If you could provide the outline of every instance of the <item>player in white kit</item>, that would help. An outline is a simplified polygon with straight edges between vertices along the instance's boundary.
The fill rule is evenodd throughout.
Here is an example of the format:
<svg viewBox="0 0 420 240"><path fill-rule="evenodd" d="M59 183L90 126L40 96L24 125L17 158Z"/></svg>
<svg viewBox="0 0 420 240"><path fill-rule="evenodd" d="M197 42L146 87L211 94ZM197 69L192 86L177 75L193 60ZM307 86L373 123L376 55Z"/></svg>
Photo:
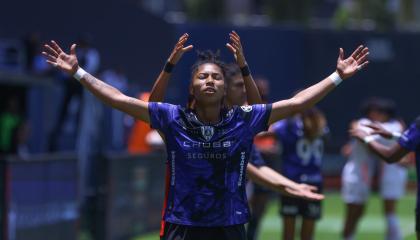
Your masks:
<svg viewBox="0 0 420 240"><path fill-rule="evenodd" d="M399 164L388 164L384 163L361 142L353 140L347 148L348 156L348 160L343 170L342 177L342 195L347 207L345 223L343 231L343 239L353 239L357 224L363 214L366 202L370 194L372 179L375 171L375 167L379 165L381 170L380 187L380 191L381 195L384 200L384 211L387 225L386 240L398 240L402 238L399 222L395 212L396 204L397 200L404 195L407 178L407 173L406 168ZM395 112L395 105L392 101L384 99L374 98L367 101L364 105L362 110L365 117L358 120L352 123L352 127L356 127L368 132L373 131L364 125L374 122L379 122L386 130L396 132L402 132L404 127L402 123L394 118ZM383 138L377 135L373 137L384 145L389 146L396 144L396 141Z"/></svg>

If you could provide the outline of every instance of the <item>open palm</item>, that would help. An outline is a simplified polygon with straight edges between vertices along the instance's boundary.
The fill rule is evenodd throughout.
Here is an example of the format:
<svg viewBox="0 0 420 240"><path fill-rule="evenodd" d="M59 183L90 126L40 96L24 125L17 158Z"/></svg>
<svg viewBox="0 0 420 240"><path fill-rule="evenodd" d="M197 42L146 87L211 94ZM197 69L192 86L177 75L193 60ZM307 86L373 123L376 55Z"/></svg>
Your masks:
<svg viewBox="0 0 420 240"><path fill-rule="evenodd" d="M317 193L316 192L317 188L316 187L305 184L299 184L298 186L294 188L290 188L288 187L285 189L287 193L291 195L296 197L300 197L311 200L320 200L324 199L324 195Z"/></svg>
<svg viewBox="0 0 420 240"><path fill-rule="evenodd" d="M242 67L246 65L246 61L244 55L242 45L240 40L240 36L235 32L237 31L233 31L229 33L230 40L231 42L226 44L226 46L233 54L235 59L240 67Z"/></svg>
<svg viewBox="0 0 420 240"><path fill-rule="evenodd" d="M185 52L187 52L193 49L193 45L189 45L185 47L184 46L189 37L189 34L185 33L180 37L171 54L168 60L169 62L173 64L177 64L177 63Z"/></svg>
<svg viewBox="0 0 420 240"><path fill-rule="evenodd" d="M358 71L365 67L368 63L367 58L369 54L369 50L368 48L363 46L364 45L360 45L347 59L344 59L344 50L340 47L339 56L337 62L337 71L341 78L344 79L348 78L352 76Z"/></svg>
<svg viewBox="0 0 420 240"><path fill-rule="evenodd" d="M73 44L70 49L70 54L66 54L55 41L51 40L51 44L46 44L44 45L45 49L46 50L41 53L48 59L46 61L51 65L54 67L59 69L71 75L75 74L78 68L78 62L76 54L76 44Z"/></svg>

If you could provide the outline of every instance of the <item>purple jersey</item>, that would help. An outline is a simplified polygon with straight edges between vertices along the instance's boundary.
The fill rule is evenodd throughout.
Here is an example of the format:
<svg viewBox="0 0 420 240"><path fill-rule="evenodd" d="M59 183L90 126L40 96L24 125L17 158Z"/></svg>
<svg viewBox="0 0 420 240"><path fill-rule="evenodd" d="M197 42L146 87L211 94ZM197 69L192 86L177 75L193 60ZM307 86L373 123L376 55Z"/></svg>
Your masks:
<svg viewBox="0 0 420 240"><path fill-rule="evenodd" d="M420 117L418 117L403 134L400 138L399 141L400 146L410 151L415 151L416 158L416 162L417 178L419 180L420 178ZM419 209L420 205L420 196L419 181L418 181L417 188L418 186L417 193L417 209Z"/></svg>
<svg viewBox="0 0 420 240"><path fill-rule="evenodd" d="M165 221L177 224L196 226L226 226L244 223L248 221L249 213L245 190L245 180L246 168L251 151L254 136L259 132L267 129L267 124L271 110L271 105L259 105L236 107L222 114L222 120L216 125L206 125L200 122L194 112L187 110L175 105L160 103L149 103L149 109L151 126L164 134L168 156L169 178L169 186L164 217Z"/></svg>
<svg viewBox="0 0 420 240"><path fill-rule="evenodd" d="M321 164L324 150L324 143L323 138L319 137L311 141L304 137L303 124L300 118L290 118L277 122L272 126L272 130L281 144L282 150L281 159L282 157L281 172L287 177L297 182L304 183L308 183L318 185L322 184Z"/></svg>

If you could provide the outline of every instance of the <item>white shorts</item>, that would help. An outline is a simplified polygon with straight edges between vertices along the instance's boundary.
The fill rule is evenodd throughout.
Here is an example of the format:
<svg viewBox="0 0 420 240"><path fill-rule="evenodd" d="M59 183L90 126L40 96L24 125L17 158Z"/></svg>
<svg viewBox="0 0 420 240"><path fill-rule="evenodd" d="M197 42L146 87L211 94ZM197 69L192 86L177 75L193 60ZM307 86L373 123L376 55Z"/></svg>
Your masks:
<svg viewBox="0 0 420 240"><path fill-rule="evenodd" d="M391 200L395 200L401 198L405 193L406 186L407 180L407 169L399 164L390 164L384 163L382 167L382 173L380 183L380 191L381 195L384 199Z"/></svg>
<svg viewBox="0 0 420 240"><path fill-rule="evenodd" d="M371 190L371 185L373 173L373 166L367 163L362 165L356 164L352 161L348 161L345 166L342 173L342 187L341 189L342 197L345 203L362 204L366 202L370 194Z"/></svg>

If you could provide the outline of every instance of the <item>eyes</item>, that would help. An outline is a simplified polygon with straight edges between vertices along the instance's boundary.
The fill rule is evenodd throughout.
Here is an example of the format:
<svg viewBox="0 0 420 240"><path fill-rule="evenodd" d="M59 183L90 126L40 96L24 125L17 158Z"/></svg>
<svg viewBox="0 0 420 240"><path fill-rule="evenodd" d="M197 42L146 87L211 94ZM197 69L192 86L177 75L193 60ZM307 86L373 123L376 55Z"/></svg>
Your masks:
<svg viewBox="0 0 420 240"><path fill-rule="evenodd" d="M223 78L222 74L218 73L199 73L198 75L198 79L203 80L207 79L210 75L212 78L212 79L217 80L222 80Z"/></svg>

